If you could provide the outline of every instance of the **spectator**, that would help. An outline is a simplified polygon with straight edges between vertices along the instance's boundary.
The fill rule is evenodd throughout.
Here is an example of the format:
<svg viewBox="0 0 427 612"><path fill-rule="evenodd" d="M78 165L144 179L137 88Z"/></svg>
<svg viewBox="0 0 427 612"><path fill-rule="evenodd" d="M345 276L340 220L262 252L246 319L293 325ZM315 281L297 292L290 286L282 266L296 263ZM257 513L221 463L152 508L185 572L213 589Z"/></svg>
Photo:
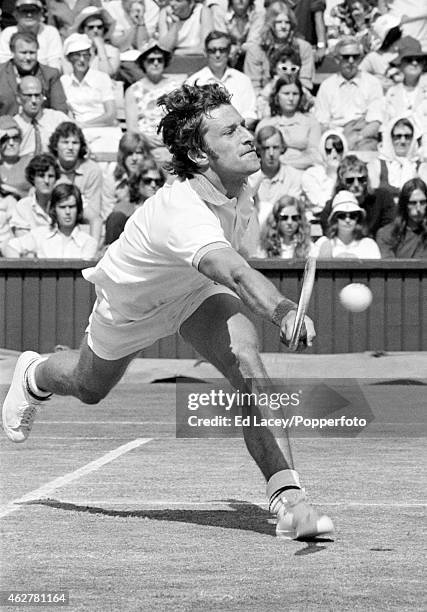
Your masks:
<svg viewBox="0 0 427 612"><path fill-rule="evenodd" d="M254 88L257 93L266 85L270 77L270 64L273 55L280 47L293 46L298 50L301 60L300 80L307 89L311 90L313 86L314 72L314 57L311 45L295 34L297 23L293 12L286 3L280 0L276 0L267 8L265 22L261 38L261 42L248 44L244 65L244 71L250 78Z"/></svg>
<svg viewBox="0 0 427 612"><path fill-rule="evenodd" d="M159 44L170 52L179 55L183 55L202 54L206 37L214 28L214 22L211 10L206 4L197 2L194 0L170 0L169 4L160 10L159 23Z"/></svg>
<svg viewBox="0 0 427 612"><path fill-rule="evenodd" d="M362 60L359 66L361 71L366 71L379 79L385 92L394 84L400 76L397 68L390 66L390 63L396 58L398 41L401 38L402 32L399 19L388 13L378 17L374 22L372 26L373 34L373 38L371 42L371 49Z"/></svg>
<svg viewBox="0 0 427 612"><path fill-rule="evenodd" d="M46 152L35 156L31 159L26 169L26 177L31 186L29 195L19 200L13 207L10 223L14 236L19 237L38 227L48 227L51 221L48 213L51 194L56 182L60 176L60 172L59 167L54 157Z"/></svg>
<svg viewBox="0 0 427 612"><path fill-rule="evenodd" d="M289 259L292 258L305 259L310 255L314 254L315 249L310 237L310 226L305 216L305 209L302 201L288 195L283 195L274 205L272 210L267 219L261 233L259 256L264 257Z"/></svg>
<svg viewBox="0 0 427 612"><path fill-rule="evenodd" d="M164 145L161 137L157 133L157 126L163 113L157 103L159 97L179 87L181 81L173 75L165 75L164 71L170 60L171 54L154 41L147 44L138 59L138 63L144 73L144 77L126 90L125 99L126 129L130 132L136 132L142 135L147 146L157 161L163 161L169 159L169 154Z"/></svg>
<svg viewBox="0 0 427 612"><path fill-rule="evenodd" d="M124 177L116 186L115 191L115 205L113 210L106 220L105 244L108 245L115 241L121 234L128 219L134 211L150 197L154 195L165 181L153 160L148 159L143 162L139 173L134 173L128 178Z"/></svg>
<svg viewBox="0 0 427 612"><path fill-rule="evenodd" d="M375 77L359 70L359 64L362 58L362 50L358 41L352 37L342 37L336 45L335 52L339 62L339 73L331 75L322 82L317 93L314 109L315 116L321 125L323 130L341 128L347 140L350 150L365 150L376 151L378 143L378 133L382 117L383 92L380 81Z"/></svg>
<svg viewBox="0 0 427 612"><path fill-rule="evenodd" d="M427 135L427 77L422 73L426 63L427 54L422 51L420 43L410 37L403 37L399 42L399 56L391 63L398 67L403 75L403 81L391 87L387 92L385 99L385 110L384 123L398 116L414 117L421 127L423 135Z"/></svg>
<svg viewBox="0 0 427 612"><path fill-rule="evenodd" d="M61 258L68 259L74 258L83 259L94 259L97 249L97 242L82 229L83 217L83 205L80 191L75 185L67 184L61 184L54 187L51 196L49 211L51 222L49 227L40 227L32 230L23 236L11 239L4 248L5 257L14 257Z"/></svg>
<svg viewBox="0 0 427 612"><path fill-rule="evenodd" d="M356 198L359 205L366 213L366 217L364 221L367 231L367 235L374 238L379 228L391 222L395 216L395 207L392 195L386 190L379 188L373 191L369 184L367 164L354 155L348 155L343 159L338 167L337 174L337 180L334 191L334 195L343 190L352 192ZM328 201L320 215L323 232L326 233L328 218L331 212L331 201Z"/></svg>
<svg viewBox="0 0 427 612"><path fill-rule="evenodd" d="M343 135L333 130L328 130L322 135L319 145L319 155L321 161L304 171L301 178L302 189L307 199L307 208L312 215L319 215L323 209L326 203L332 196L337 178L337 169L343 158L347 153L347 144Z"/></svg>
<svg viewBox="0 0 427 612"><path fill-rule="evenodd" d="M271 116L261 120L257 127L257 131L267 125L273 125L281 131L287 146L287 150L282 157L282 162L291 165L296 169L304 170L319 161L318 146L321 134L320 125L312 114L304 112L305 106L305 100L301 82L293 76L286 75L276 80L270 99Z"/></svg>
<svg viewBox="0 0 427 612"><path fill-rule="evenodd" d="M114 27L114 23L110 15L105 9L92 6L88 6L81 11L75 21L72 31L82 34L86 34L92 42L92 56L90 62L90 68L104 72L113 78L117 72L120 64L120 53L118 48L105 41L111 39L111 33Z"/></svg>
<svg viewBox="0 0 427 612"><path fill-rule="evenodd" d="M408 118L405 117L391 120L383 130L379 156L368 163L368 168L370 183L372 188L380 187L388 190L395 198L396 203L403 184L410 179L419 175L423 180L427 180L427 164L421 162L417 139L420 135L416 130L415 123Z"/></svg>
<svg viewBox="0 0 427 612"><path fill-rule="evenodd" d="M43 104L44 100L41 81L36 77L30 76L25 76L21 80L18 86L17 94L20 107L20 112L14 117L21 131L22 137L20 152L21 155L36 155L42 152L47 152L49 140L50 136L59 124L65 121L68 121L68 117L63 112L51 109L44 109Z"/></svg>
<svg viewBox="0 0 427 612"><path fill-rule="evenodd" d="M257 119L256 98L250 79L243 73L233 68L228 67L228 63L230 58L231 44L231 39L229 34L214 30L207 35L205 42L205 50L207 57L207 66L189 77L186 82L191 85L196 84L200 86L212 83L218 83L224 86L232 96L232 104L238 111L246 121L247 127L251 128Z"/></svg>
<svg viewBox="0 0 427 612"><path fill-rule="evenodd" d="M59 31L60 35L63 40L69 36L72 32L72 28L82 11L89 6L96 7L101 7L101 0L48 0L48 23L54 26Z"/></svg>
<svg viewBox="0 0 427 612"><path fill-rule="evenodd" d="M256 137L256 145L257 153L260 158L261 168L248 179L255 190L255 202L259 224L261 228L272 210L274 203L278 201L280 197L286 194L298 198L301 194L301 173L292 167L281 163L281 156L286 152L286 144L281 131L273 126L265 126L258 131Z"/></svg>
<svg viewBox="0 0 427 612"><path fill-rule="evenodd" d="M19 199L27 194L30 186L25 176L25 170L31 156L20 156L20 146L22 138L21 130L13 117L6 115L0 117L0 180L3 191L7 191Z"/></svg>
<svg viewBox="0 0 427 612"><path fill-rule="evenodd" d="M70 109L76 122L82 129L92 152L96 154L99 161L103 161L102 154L107 153L116 153L122 132L117 125L115 98L111 79L106 73L90 68L90 63L92 43L86 34L72 33L64 42L64 55L71 64L73 70L72 74L64 74L61 79Z"/></svg>
<svg viewBox="0 0 427 612"><path fill-rule="evenodd" d="M368 52L370 48L372 35L371 30L371 25L375 16L375 10L369 0L345 0L337 5L332 13L337 16L339 20L339 31L340 35L348 36L349 35L355 38L361 45L364 53Z"/></svg>
<svg viewBox="0 0 427 612"><path fill-rule="evenodd" d="M332 208L329 217L325 236L320 237L316 243L317 254L319 258L356 258L377 259L381 258L380 251L376 243L372 238L366 237L364 223L366 216L365 210L361 208L354 194L344 190L338 192L332 200Z"/></svg>
<svg viewBox="0 0 427 612"><path fill-rule="evenodd" d="M244 61L247 45L253 43L258 44L264 24L265 11L261 6L256 4L255 0L228 0L228 9L222 21L215 29L228 33L231 38L232 43L229 58L229 65L238 70L243 70Z"/></svg>
<svg viewBox="0 0 427 612"><path fill-rule="evenodd" d="M82 194L85 220L89 222L91 235L100 242L102 225L101 214L102 192L102 173L97 163L87 158L88 148L82 131L74 122L64 122L58 126L50 138L49 145L49 151L58 161L61 174L60 181L76 184Z"/></svg>
<svg viewBox="0 0 427 612"><path fill-rule="evenodd" d="M316 50L315 55L316 63L320 63L323 59L325 55L327 45L326 30L324 18L324 12L326 8L326 4L325 0L298 0L295 4L294 10L297 23L297 33L312 45Z"/></svg>
<svg viewBox="0 0 427 612"><path fill-rule="evenodd" d="M12 214L12 210L14 205L16 201L15 198L6 191L3 191L2 187L0 182L0 256L4 255L3 254L3 247L13 236L12 230L10 225L10 221Z"/></svg>
<svg viewBox="0 0 427 612"><path fill-rule="evenodd" d="M60 81L60 73L57 69L41 64L37 60L38 41L35 35L29 32L16 32L10 39L11 59L0 66L0 115L14 115L18 112L17 89L19 80L25 76L34 76L40 79L43 89L43 94L45 98L45 107L67 113L68 109L63 88Z"/></svg>
<svg viewBox="0 0 427 612"><path fill-rule="evenodd" d="M427 186L424 181L419 178L415 178L406 182L403 186L399 197L396 217L394 221L379 230L376 237L383 258L427 258Z"/></svg>
<svg viewBox="0 0 427 612"><path fill-rule="evenodd" d="M114 28L111 35L111 42L123 52L132 49L140 49L149 39L157 37L160 7L154 0L113 0L107 1L103 0L103 5L114 20Z"/></svg>
<svg viewBox="0 0 427 612"><path fill-rule="evenodd" d="M10 45L11 36L16 32L30 32L36 36L39 45L37 56L38 62L59 70L61 69L62 51L62 42L59 34L55 27L42 23L43 7L44 9L42 0L16 0L15 16L17 21L17 25L8 27L0 33L0 62L7 62L12 56Z"/></svg>

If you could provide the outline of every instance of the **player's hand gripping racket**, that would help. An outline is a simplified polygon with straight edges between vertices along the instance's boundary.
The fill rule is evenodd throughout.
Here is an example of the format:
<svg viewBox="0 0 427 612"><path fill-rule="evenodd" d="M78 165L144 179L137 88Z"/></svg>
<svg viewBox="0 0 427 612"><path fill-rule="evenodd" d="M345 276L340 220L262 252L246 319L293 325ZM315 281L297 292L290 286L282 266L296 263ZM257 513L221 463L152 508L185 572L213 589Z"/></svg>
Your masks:
<svg viewBox="0 0 427 612"><path fill-rule="evenodd" d="M300 297L291 337L288 347L290 351L296 351L299 345L303 328L305 315L308 308L315 280L316 266L316 259L313 257L308 257L305 267Z"/></svg>

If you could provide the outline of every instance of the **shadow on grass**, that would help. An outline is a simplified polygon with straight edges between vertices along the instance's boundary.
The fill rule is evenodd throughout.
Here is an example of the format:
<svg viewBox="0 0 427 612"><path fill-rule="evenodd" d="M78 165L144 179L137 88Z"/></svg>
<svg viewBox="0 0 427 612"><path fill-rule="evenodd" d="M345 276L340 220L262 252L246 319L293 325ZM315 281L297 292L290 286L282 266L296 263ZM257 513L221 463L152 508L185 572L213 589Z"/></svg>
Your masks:
<svg viewBox="0 0 427 612"><path fill-rule="evenodd" d="M21 505L42 505L61 510L115 517L149 519L153 520L178 522L217 527L228 529L236 529L254 532L275 537L275 525L268 522L271 517L270 513L256 505L247 502L236 500L215 500L215 502L227 503L231 510L167 509L127 510L119 510L87 505L81 505L48 498L25 502Z"/></svg>

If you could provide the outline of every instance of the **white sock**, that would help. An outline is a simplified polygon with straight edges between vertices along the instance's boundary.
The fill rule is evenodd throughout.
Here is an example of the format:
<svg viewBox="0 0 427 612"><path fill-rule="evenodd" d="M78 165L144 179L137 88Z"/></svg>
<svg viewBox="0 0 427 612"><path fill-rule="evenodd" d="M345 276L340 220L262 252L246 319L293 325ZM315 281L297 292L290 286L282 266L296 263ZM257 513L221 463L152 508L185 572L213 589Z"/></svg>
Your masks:
<svg viewBox="0 0 427 612"><path fill-rule="evenodd" d="M38 387L36 383L35 376L35 370L38 365L42 362L48 358L41 358L36 360L30 364L26 371L26 382L29 392L37 398L47 398L53 394L43 390Z"/></svg>
<svg viewBox="0 0 427 612"><path fill-rule="evenodd" d="M282 470L274 474L269 480L267 484L267 496L269 500L269 508L271 513L276 514L281 504L281 494L290 489L301 489L298 473L295 470L288 469Z"/></svg>

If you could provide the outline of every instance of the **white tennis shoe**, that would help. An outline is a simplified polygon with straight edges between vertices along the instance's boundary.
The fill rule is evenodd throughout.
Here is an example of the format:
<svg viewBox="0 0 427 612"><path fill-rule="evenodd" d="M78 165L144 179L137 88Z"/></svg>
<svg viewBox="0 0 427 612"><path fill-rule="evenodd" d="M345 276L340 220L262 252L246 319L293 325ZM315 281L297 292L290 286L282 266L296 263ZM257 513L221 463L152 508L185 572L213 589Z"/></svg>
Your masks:
<svg viewBox="0 0 427 612"><path fill-rule="evenodd" d="M276 536L283 538L295 539L304 538L314 538L320 536L329 536L333 534L334 529L332 521L328 516L319 514L306 500L306 495L304 491L300 489L291 489L284 492L281 497L282 503L277 513Z"/></svg>
<svg viewBox="0 0 427 612"><path fill-rule="evenodd" d="M12 441L16 443L24 442L29 436L39 405L50 398L37 398L29 393L27 385L26 375L29 367L33 363L42 359L38 353L31 351L25 351L19 358L17 362L10 387L3 404L2 413L2 420L3 428L8 438Z"/></svg>

